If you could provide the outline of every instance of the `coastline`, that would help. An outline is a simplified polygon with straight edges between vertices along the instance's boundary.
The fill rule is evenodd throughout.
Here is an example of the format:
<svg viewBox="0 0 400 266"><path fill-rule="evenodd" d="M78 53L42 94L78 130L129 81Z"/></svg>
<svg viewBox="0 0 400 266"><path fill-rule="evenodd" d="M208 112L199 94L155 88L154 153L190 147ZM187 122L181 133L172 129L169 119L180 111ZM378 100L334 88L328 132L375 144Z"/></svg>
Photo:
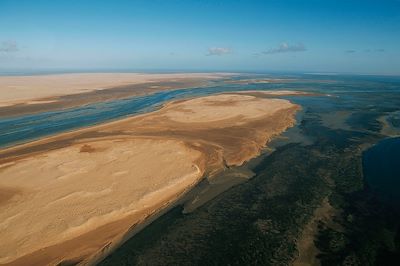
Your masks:
<svg viewBox="0 0 400 266"><path fill-rule="evenodd" d="M294 123L294 115L300 107L285 100L271 99L263 99L252 96L233 94L210 96L186 100L170 102L157 111L104 124L58 135L34 142L7 149L1 152L3 158L0 162L3 166L1 170L9 170L26 158L32 158L60 150L65 153L70 147L79 146L81 150L86 144L90 146L85 148L90 153L91 148L98 149L96 142L108 141L112 139L121 139L123 143L130 139L137 141L147 140L154 141L180 141L191 150L203 155L201 159L195 161L200 170L199 175L188 185L184 189L179 191L157 208L153 208L149 215L157 217L160 210L165 210L165 204L171 206L179 199L181 195L187 192L205 176L209 177L214 175L228 166L239 165L253 157L258 155L262 147L274 136L279 134ZM94 255L88 256L95 260L107 255L103 251L119 245L125 239L126 231L117 233L112 239L120 239L116 241L109 241ZM76 258L85 261L92 261L86 256L68 254L73 257L62 258L61 261ZM270 105L267 109L260 111L255 109L265 105L266 101ZM142 218L135 222L131 220L128 224L140 224L147 219ZM233 110L228 107L233 105L238 110L232 114ZM57 258L59 263L61 258Z"/></svg>

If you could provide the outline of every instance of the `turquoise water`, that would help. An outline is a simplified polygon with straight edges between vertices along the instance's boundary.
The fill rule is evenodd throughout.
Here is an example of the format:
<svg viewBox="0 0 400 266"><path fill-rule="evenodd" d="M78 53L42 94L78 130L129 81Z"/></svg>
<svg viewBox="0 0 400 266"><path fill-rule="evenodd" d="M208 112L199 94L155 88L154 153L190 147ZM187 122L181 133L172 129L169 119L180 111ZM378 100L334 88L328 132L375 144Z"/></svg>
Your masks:
<svg viewBox="0 0 400 266"><path fill-rule="evenodd" d="M125 99L87 105L81 107L22 116L16 117L12 117L0 120L0 146L8 146L13 144L20 143L39 138L44 136L53 134L78 128L92 125L149 111L155 109L163 103L170 100L202 94L206 93L206 91L195 91L195 88L190 90L180 90L160 92L145 96L136 97Z"/></svg>
<svg viewBox="0 0 400 266"><path fill-rule="evenodd" d="M394 99L391 95L398 97L399 79L392 80L387 78L373 77L366 78L341 76L337 77L328 76L290 75L276 78L292 78L297 80L277 83L236 85L232 84L222 84L211 87L194 88L160 92L149 95L100 103L96 103L75 108L0 119L0 147L5 147L29 141L53 134L72 130L130 116L154 110L167 101L228 91L249 90L278 90L285 89L306 91L320 93L329 93L333 97L286 97L303 106L311 111L325 113L340 109L349 109L362 108L368 105L373 105L377 102L371 101L371 94L379 94L386 93L385 106L392 111L398 110L398 101L389 102ZM365 120L364 114L353 117L353 123L356 127L360 120ZM254 76L241 76L233 79L254 78ZM271 76L256 75L257 78L270 78Z"/></svg>
<svg viewBox="0 0 400 266"><path fill-rule="evenodd" d="M5 147L29 141L53 134L71 130L104 122L126 117L154 110L164 103L171 100L204 95L228 91L233 91L251 89L255 89L250 85L245 87L236 85L221 85L221 86L201 88L182 89L170 91L164 91L148 95L100 103L91 104L80 107L28 115L0 119L0 147ZM274 89L274 87L270 86L266 89ZM262 90L267 88L258 88Z"/></svg>

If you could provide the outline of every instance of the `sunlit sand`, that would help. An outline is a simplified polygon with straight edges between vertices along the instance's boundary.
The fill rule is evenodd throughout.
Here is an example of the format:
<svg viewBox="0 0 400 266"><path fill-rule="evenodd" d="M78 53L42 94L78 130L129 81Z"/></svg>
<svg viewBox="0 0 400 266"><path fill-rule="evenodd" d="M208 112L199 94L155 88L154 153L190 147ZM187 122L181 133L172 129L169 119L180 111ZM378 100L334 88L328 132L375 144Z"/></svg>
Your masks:
<svg viewBox="0 0 400 266"><path fill-rule="evenodd" d="M204 177L211 177L228 166L238 165L258 155L269 140L294 124L294 115L299 107L284 99L265 99L233 93L172 102L157 111L89 128L63 134L0 151L0 189L6 195L0 199L0 263L9 263L13 265L35 265L56 264L66 260L88 263L98 260L123 241L135 227L147 218L170 205Z"/></svg>

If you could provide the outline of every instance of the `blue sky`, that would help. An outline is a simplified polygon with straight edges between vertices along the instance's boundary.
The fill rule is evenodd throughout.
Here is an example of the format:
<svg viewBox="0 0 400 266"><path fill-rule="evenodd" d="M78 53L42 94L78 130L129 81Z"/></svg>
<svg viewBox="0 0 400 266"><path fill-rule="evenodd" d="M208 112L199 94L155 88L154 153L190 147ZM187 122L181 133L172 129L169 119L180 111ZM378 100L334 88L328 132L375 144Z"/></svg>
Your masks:
<svg viewBox="0 0 400 266"><path fill-rule="evenodd" d="M321 0L207 1L172 0L156 1L18 1L0 0L0 69L90 69L175 70L198 71L204 70L241 71L264 71L332 72L400 75L400 0L357 1L353 0Z"/></svg>

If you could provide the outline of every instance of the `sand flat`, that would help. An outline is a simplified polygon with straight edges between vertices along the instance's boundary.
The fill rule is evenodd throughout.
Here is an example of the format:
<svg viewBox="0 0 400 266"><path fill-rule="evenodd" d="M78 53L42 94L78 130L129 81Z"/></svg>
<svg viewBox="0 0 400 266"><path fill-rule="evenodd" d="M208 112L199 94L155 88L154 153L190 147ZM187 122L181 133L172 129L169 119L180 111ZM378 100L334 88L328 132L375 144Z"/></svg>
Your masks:
<svg viewBox="0 0 400 266"><path fill-rule="evenodd" d="M157 211L166 207L165 203L171 203L205 176L209 178L227 166L240 164L258 155L266 143L274 136L279 134L294 124L294 115L300 107L282 99L263 99L248 95L230 93L172 102L157 111L97 126L66 133L0 151L0 188L8 192L7 196L0 204L0 233L6 241L0 242L0 264L23 265L29 262L34 265L53 264L74 259L90 264L91 258L103 256L109 246L116 246L129 231L131 227Z"/></svg>
<svg viewBox="0 0 400 266"><path fill-rule="evenodd" d="M274 110L278 110L286 107L290 107L291 103L277 99L271 99L267 104L263 101L255 101L253 96L230 94L224 94L217 97L213 96L203 97L190 100L175 104L170 108L165 108L166 113L163 115L174 121L186 123L207 123L228 120L235 118L237 119L236 124L240 124L242 120L246 121L250 119L255 119L263 116L267 113L273 113ZM246 112L242 112L240 111L246 108ZM220 126L224 124L215 124L213 125Z"/></svg>
<svg viewBox="0 0 400 266"><path fill-rule="evenodd" d="M78 74L64 74L44 75L22 76L0 76L0 107L4 107L19 104L36 104L40 103L39 98L43 103L54 100L47 100L47 99L58 96L78 94L118 87L128 85L161 82L176 82L194 79L215 79L223 77L230 74L190 73L164 74L132 73L80 73ZM153 89L157 89L158 87L153 86Z"/></svg>

